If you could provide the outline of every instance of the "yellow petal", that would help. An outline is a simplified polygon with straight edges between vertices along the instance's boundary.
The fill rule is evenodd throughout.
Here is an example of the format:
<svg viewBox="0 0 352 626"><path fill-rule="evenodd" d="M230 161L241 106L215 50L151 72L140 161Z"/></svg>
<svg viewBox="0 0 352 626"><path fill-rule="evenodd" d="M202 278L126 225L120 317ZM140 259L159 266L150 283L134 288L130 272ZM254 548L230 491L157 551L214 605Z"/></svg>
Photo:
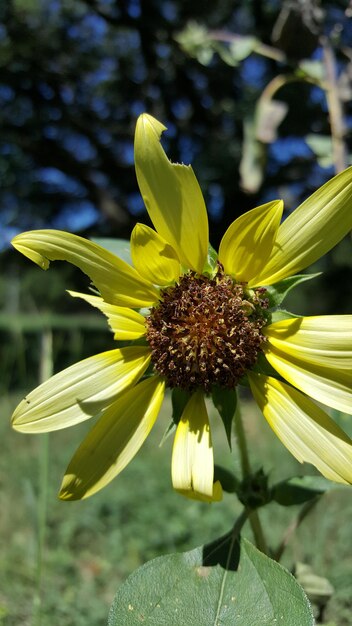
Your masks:
<svg viewBox="0 0 352 626"><path fill-rule="evenodd" d="M283 210L283 203L280 199L265 204L243 214L231 224L225 233L220 244L219 253L219 261L223 264L225 272L235 277L238 282L248 282L250 286L255 283L257 275L261 273L262 269L271 253L280 223Z"/></svg>
<svg viewBox="0 0 352 626"><path fill-rule="evenodd" d="M273 378L262 375L251 373L249 379L253 395L265 417L273 430L290 452L301 462L307 462L312 464L327 478L336 482L352 484L352 441L331 418L308 398L293 388Z"/></svg>
<svg viewBox="0 0 352 626"><path fill-rule="evenodd" d="M158 415L164 395L164 383L159 377L151 377L121 395L104 413L83 441L77 450L68 467L61 487L60 498L67 500L75 500L85 498L92 495L104 487L125 468L138 451L147 437Z"/></svg>
<svg viewBox="0 0 352 626"><path fill-rule="evenodd" d="M272 284L299 272L313 263L337 244L352 228L352 206L351 202L352 190L352 166L329 181L314 193L290 215L280 226L275 244L266 265L258 275L256 281L256 285Z"/></svg>
<svg viewBox="0 0 352 626"><path fill-rule="evenodd" d="M268 345L276 348L295 358L304 359L305 362L332 368L352 370L352 315L331 315L329 316L315 316L285 319L274 323L265 328L264 332L268 339Z"/></svg>
<svg viewBox="0 0 352 626"><path fill-rule="evenodd" d="M304 352L301 356L292 356L290 353L290 347L287 353L285 348L282 350L273 345L268 345L265 351L265 355L268 361L277 372L290 383L314 399L328 406L347 413L352 413L352 371L341 368L330 367L329 365L321 365L317 362L306 360Z"/></svg>
<svg viewBox="0 0 352 626"><path fill-rule="evenodd" d="M207 257L208 247L208 224L206 210L203 197L199 185L191 167L179 164L174 164L169 161L160 143L160 137L166 127L149 115L143 114L138 118L135 136L135 164L137 178L140 190L150 217L157 231L175 250L182 265L201 273Z"/></svg>
<svg viewBox="0 0 352 626"><path fill-rule="evenodd" d="M132 340L137 339L145 335L146 331L145 324L145 318L139 313L127 307L121 307L107 303L103 299L99 297L71 291L67 292L73 297L78 297L86 301L91 305L99 309L103 314L107 316L109 325L114 333L114 338L117 340Z"/></svg>
<svg viewBox="0 0 352 626"><path fill-rule="evenodd" d="M96 415L114 400L125 389L135 384L145 371L150 361L150 349L145 347L129 347L101 353L83 360L58 373L42 384L25 397L18 406L13 415L12 422L14 428L22 432L33 433L46 432L61 429L76 424Z"/></svg>
<svg viewBox="0 0 352 626"><path fill-rule="evenodd" d="M191 397L184 410L176 431L172 456L172 480L174 488L183 494L195 499L209 501L222 498L221 487L219 493L219 485L214 489L213 481L214 477L214 463L209 421L202 391L196 391Z"/></svg>
<svg viewBox="0 0 352 626"><path fill-rule="evenodd" d="M153 304L158 300L158 292L156 288L137 274L136 270L113 254L97 244L76 235L56 230L38 230L26 232L16 236L12 241L13 246L20 252L36 263L43 269L48 269L50 261L59 260L64 260L76 266L89 276L105 300L113 304L135 308L146 306Z"/></svg>
<svg viewBox="0 0 352 626"><path fill-rule="evenodd" d="M223 492L222 487L220 481L216 481L213 486L213 493L211 497L202 494L198 492L191 490L187 490L179 489L175 490L180 494L192 500L210 503L213 502L218 502L222 500L223 496Z"/></svg>
<svg viewBox="0 0 352 626"><path fill-rule="evenodd" d="M132 232L131 237L131 251L133 263L140 275L153 284L164 286L173 283L179 278L180 272L180 262L174 249L155 231L147 226L137 223Z"/></svg>

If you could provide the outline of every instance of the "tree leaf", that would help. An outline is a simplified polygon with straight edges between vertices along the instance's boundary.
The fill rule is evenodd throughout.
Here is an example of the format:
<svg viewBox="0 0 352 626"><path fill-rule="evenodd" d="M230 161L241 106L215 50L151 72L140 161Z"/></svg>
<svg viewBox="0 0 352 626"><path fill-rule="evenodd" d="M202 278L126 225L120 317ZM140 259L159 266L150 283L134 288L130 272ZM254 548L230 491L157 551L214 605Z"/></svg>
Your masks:
<svg viewBox="0 0 352 626"><path fill-rule="evenodd" d="M276 100L262 96L258 101L256 109L256 122L255 126L256 130L256 139L266 144L274 142L277 138L277 130L287 113L288 109L288 105L282 101Z"/></svg>
<svg viewBox="0 0 352 626"><path fill-rule="evenodd" d="M321 476L305 476L301 477L293 477L276 484L272 487L271 492L272 499L283 506L288 506L302 504L318 496L322 495L327 491L341 487Z"/></svg>
<svg viewBox="0 0 352 626"><path fill-rule="evenodd" d="M130 241L128 240L116 238L91 238L92 241L102 247L111 252L130 265L133 265L131 256L130 247Z"/></svg>
<svg viewBox="0 0 352 626"><path fill-rule="evenodd" d="M270 308L271 307L279 306L283 301L289 292L294 288L301 283L315 278L321 274L321 272L318 273L297 275L288 277L280 281L274 285L269 285L265 287L267 291L267 296L269 299Z"/></svg>
<svg viewBox="0 0 352 626"><path fill-rule="evenodd" d="M230 449L232 449L231 440L232 424L236 409L237 403L237 395L235 390L231 390L218 387L214 387L212 394L212 398L214 405L218 412L223 422L228 442Z"/></svg>
<svg viewBox="0 0 352 626"><path fill-rule="evenodd" d="M263 181L266 161L266 149L262 142L257 140L255 123L252 118L246 117L243 123L243 133L242 156L239 169L241 180L241 188L246 192L252 194L256 193L261 186Z"/></svg>
<svg viewBox="0 0 352 626"><path fill-rule="evenodd" d="M310 134L305 137L305 140L310 149L313 151L317 159L318 163L321 167L329 167L334 163L333 148L332 139L330 136L318 134Z"/></svg>
<svg viewBox="0 0 352 626"><path fill-rule="evenodd" d="M245 539L235 539L233 532L206 546L199 547L189 552L159 557L141 567L129 577L116 594L109 616L108 626L134 626L141 623L156 626L175 625L182 626L272 626L277 623L286 626L313 626L314 620L306 595L292 575L279 564L261 553Z"/></svg>

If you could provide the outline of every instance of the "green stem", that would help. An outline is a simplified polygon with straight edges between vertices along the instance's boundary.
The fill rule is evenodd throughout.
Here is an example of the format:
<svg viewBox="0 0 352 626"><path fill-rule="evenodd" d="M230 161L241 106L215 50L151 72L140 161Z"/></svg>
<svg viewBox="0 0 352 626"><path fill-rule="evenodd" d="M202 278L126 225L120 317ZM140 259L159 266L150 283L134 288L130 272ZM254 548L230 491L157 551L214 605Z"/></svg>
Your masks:
<svg viewBox="0 0 352 626"><path fill-rule="evenodd" d="M248 449L242 418L239 405L239 402L237 402L235 414L234 418L235 430L237 438L237 443L240 453L240 458L242 473L243 477L250 475L251 471Z"/></svg>
<svg viewBox="0 0 352 626"><path fill-rule="evenodd" d="M39 491L37 511L37 522L38 526L37 545L36 587L33 602L33 617L32 622L33 626L40 626L42 622L42 590L43 572L44 556L47 516L48 473L49 461L49 434L44 434L41 436L39 458ZM40 353L40 368L39 377L41 383L51 377L53 366L52 329L47 329L41 334Z"/></svg>
<svg viewBox="0 0 352 626"><path fill-rule="evenodd" d="M239 401L237 404L234 419L238 448L240 453L240 457L243 479L251 474L251 469L248 450L247 442L244 428L241 414L239 406ZM249 511L249 520L254 537L257 548L265 554L268 554L268 549L261 523L258 512L256 510L252 511Z"/></svg>
<svg viewBox="0 0 352 626"><path fill-rule="evenodd" d="M39 492L37 510L37 522L38 526L37 537L37 553L36 557L37 561L36 574L36 587L33 602L33 626L40 626L42 622L42 592L43 570L44 552L46 531L47 511L48 475L49 447L49 435L46 433L41 436L39 456Z"/></svg>
<svg viewBox="0 0 352 626"><path fill-rule="evenodd" d="M268 554L268 548L259 516L258 512L259 511L255 510L250 512L249 520L254 537L256 546L259 550L265 554Z"/></svg>

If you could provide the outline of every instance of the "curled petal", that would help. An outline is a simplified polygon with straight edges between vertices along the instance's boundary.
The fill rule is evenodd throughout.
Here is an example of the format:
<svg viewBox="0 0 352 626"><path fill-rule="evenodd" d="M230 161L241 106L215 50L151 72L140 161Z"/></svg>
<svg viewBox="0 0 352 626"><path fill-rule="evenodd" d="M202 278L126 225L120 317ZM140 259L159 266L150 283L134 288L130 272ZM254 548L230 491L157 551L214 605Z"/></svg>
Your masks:
<svg viewBox="0 0 352 626"><path fill-rule="evenodd" d="M145 325L145 318L138 312L126 307L121 307L107 303L100 297L80 293L71 291L67 292L73 297L79 297L98 309L108 318L108 322L114 334L114 338L117 340L132 340L140 338L145 335L146 330Z"/></svg>
<svg viewBox="0 0 352 626"><path fill-rule="evenodd" d="M269 343L265 350L265 355L268 361L277 372L290 383L311 397L328 406L347 413L352 413L352 370L344 368L337 368L329 363L329 359L322 360L320 364L317 360L313 360L311 355L304 352L294 351L290 345L287 351L285 344L282 349L275 346L269 339Z"/></svg>
<svg viewBox="0 0 352 626"><path fill-rule="evenodd" d="M15 429L22 432L35 433L53 431L74 425L100 413L102 409L111 404L122 391L134 384L144 373L150 363L150 349L145 347L128 347L102 353L83 360L58 373L42 384L25 397L15 410L12 419L12 424Z"/></svg>
<svg viewBox="0 0 352 626"><path fill-rule="evenodd" d="M135 137L135 165L138 184L149 215L157 231L175 250L182 265L201 273L207 257L208 245L208 224L206 210L203 197L199 185L191 167L179 164L174 164L169 161L160 143L161 134L167 128L148 114L142 114L137 121Z"/></svg>
<svg viewBox="0 0 352 626"><path fill-rule="evenodd" d="M140 383L134 388L126 391L106 410L78 448L67 469L60 491L60 498L66 500L75 500L89 497L104 487L121 472L136 454L146 439L157 418L164 396L164 383L159 377L151 377Z"/></svg>
<svg viewBox="0 0 352 626"><path fill-rule="evenodd" d="M223 264L225 272L235 277L238 282L248 282L250 286L256 283L257 276L262 270L271 253L280 223L283 210L283 203L280 199L258 207L242 215L231 224L223 236L219 249L219 261Z"/></svg>
<svg viewBox="0 0 352 626"><path fill-rule="evenodd" d="M131 237L131 251L133 263L140 275L153 284L164 286L176 282L180 275L180 262L174 249L155 231L147 226L137 223L132 232Z"/></svg>
<svg viewBox="0 0 352 626"><path fill-rule="evenodd" d="M269 424L279 438L298 461L311 463L327 478L335 482L352 484L352 441L336 423L323 411L308 398L288 385L268 376L251 373L249 379L253 395Z"/></svg>
<svg viewBox="0 0 352 626"><path fill-rule="evenodd" d="M352 189L352 166L333 178L315 192L293 212L287 218L281 225L271 254L266 264L256 278L256 285L273 284L289 276L296 274L313 263L336 245L352 228L352 207L351 203Z"/></svg>
<svg viewBox="0 0 352 626"><path fill-rule="evenodd" d="M158 291L152 284L139 276L136 270L113 254L97 244L76 235L56 230L37 230L23 233L15 237L12 241L13 246L20 252L36 263L43 269L48 269L50 261L63 260L72 264L88 275L105 300L113 304L135 308L148 306L158 301Z"/></svg>
<svg viewBox="0 0 352 626"><path fill-rule="evenodd" d="M172 480L174 489L191 498L206 501L220 500L223 496L220 483L213 484L214 474L214 463L209 421L202 391L197 391L190 398L184 410L176 431L172 456Z"/></svg>

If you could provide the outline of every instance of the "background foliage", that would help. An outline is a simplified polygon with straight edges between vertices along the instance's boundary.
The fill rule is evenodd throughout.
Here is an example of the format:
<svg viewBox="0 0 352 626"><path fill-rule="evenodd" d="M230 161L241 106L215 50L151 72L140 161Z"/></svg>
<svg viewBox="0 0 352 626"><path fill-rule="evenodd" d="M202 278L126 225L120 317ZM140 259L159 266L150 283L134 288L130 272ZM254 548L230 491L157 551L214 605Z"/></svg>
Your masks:
<svg viewBox="0 0 352 626"><path fill-rule="evenodd" d="M352 31L351 10L346 1L254 0L212 2L204 11L204 2L181 0L10 0L0 3L0 246L0 300L2 440L6 442L0 466L2 520L0 530L9 547L1 566L0 619L4 624L35 623L32 600L37 578L37 525L40 472L37 463L41 443L10 432L7 419L21 392L37 385L44 357L43 329L53 329L53 357L55 372L81 358L112 347L103 320L64 292L67 288L83 290L81 274L59 263L46 274L11 252L7 244L15 233L32 228L62 228L88 236L127 237L136 221L149 222L138 192L133 165L133 136L136 116L146 110L169 126L163 142L172 160L192 163L208 204L212 242L215 247L228 224L243 211L279 196L285 200L286 214L323 182L350 162L351 134ZM160 453L155 444L160 432L115 485L91 501L68 507L55 501L54 492L67 461L80 436L60 432L50 444L49 510L43 618L57 612L56 624L105 624L108 605L119 581L142 562L166 551L189 549L228 528L236 511L236 503L229 496L219 510L181 501L171 492L168 477L170 452L164 445ZM352 582L347 529L338 519L346 520L350 505L340 493L331 493L293 543L285 564L290 568L296 560L308 561L338 589L326 612L331 625L351 625L351 606L347 591ZM299 313L340 313L352 311L350 242L344 241L311 270L325 272L316 282L301 286L287 307ZM294 471L284 451L275 448L274 438L262 436L263 421L256 421L249 406L248 428L255 446L264 452L259 465L275 458L280 471ZM279 517L269 506L273 539L290 519Z"/></svg>

